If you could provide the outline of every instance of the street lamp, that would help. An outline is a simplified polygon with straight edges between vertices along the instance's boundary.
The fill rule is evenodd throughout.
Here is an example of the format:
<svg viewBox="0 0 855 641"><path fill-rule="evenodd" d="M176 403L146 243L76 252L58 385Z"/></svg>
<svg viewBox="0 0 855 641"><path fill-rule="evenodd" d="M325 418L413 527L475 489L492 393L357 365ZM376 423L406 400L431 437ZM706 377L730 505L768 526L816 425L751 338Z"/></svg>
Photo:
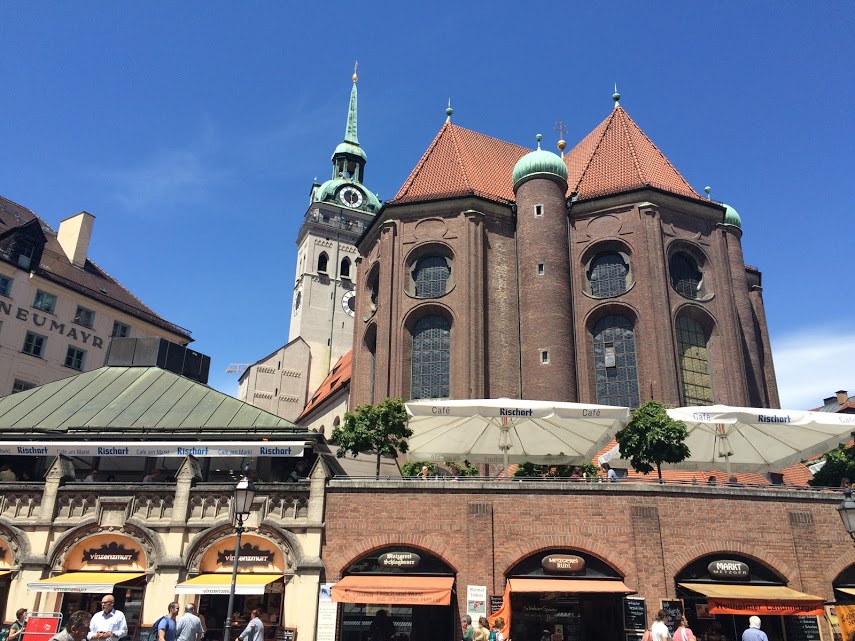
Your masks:
<svg viewBox="0 0 855 641"><path fill-rule="evenodd" d="M224 629L223 641L230 641L236 584L236 579L239 560L241 536L244 529L244 522L249 516L256 490L255 484L247 478L248 470L235 487L233 497L233 516L236 533L236 540L227 613Z"/></svg>
<svg viewBox="0 0 855 641"><path fill-rule="evenodd" d="M855 543L855 500L852 496L852 488L848 485L844 489L844 499L837 509L843 522L845 529Z"/></svg>

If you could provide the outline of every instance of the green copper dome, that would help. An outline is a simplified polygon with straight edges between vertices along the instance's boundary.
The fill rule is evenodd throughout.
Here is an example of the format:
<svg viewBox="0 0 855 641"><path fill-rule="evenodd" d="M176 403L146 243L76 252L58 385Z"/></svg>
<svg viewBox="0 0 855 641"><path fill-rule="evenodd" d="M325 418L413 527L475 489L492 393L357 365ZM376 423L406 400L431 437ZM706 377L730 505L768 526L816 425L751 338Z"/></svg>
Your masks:
<svg viewBox="0 0 855 641"><path fill-rule="evenodd" d="M725 207L724 224L736 227L741 229L741 218L737 211L729 205L723 203L721 204Z"/></svg>
<svg viewBox="0 0 855 641"><path fill-rule="evenodd" d="M547 175L557 177L566 183L568 176L568 171L563 161L557 154L540 149L540 141L543 137L538 133L538 148L522 157L515 165L512 176L515 190L520 183L526 179L538 175Z"/></svg>
<svg viewBox="0 0 855 641"><path fill-rule="evenodd" d="M336 147L331 160L335 161L336 157L341 154L348 154L356 156L367 162L367 156L366 154L359 145L355 145L348 141L346 141L341 143Z"/></svg>
<svg viewBox="0 0 855 641"><path fill-rule="evenodd" d="M364 197L364 203L356 208L374 212L379 211L381 205L376 195L358 182L353 180L342 178L336 178L325 182L318 187L313 198L315 202L332 202L340 206L344 204L335 198L341 189L347 186L352 186L362 193Z"/></svg>

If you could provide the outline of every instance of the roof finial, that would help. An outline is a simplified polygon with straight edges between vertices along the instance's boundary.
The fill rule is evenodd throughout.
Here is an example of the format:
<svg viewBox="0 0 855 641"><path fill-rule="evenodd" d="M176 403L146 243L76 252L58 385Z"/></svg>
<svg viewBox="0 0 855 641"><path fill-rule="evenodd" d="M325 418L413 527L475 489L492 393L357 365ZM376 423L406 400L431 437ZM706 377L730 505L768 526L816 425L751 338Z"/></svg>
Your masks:
<svg viewBox="0 0 855 641"><path fill-rule="evenodd" d="M540 143L542 139L542 136L539 132L536 136L537 145L537 149L539 150L542 148L541 147Z"/></svg>
<svg viewBox="0 0 855 641"><path fill-rule="evenodd" d="M559 133L559 139L556 147L560 150L562 159L564 156L564 151L566 147L567 143L564 139L564 135L567 131L566 126L561 120L557 120L555 124L554 130Z"/></svg>
<svg viewBox="0 0 855 641"><path fill-rule="evenodd" d="M354 85L358 80L357 70L358 66L358 60L356 60L354 66L354 72L352 78Z"/></svg>
<svg viewBox="0 0 855 641"><path fill-rule="evenodd" d="M445 112L447 116L446 123L450 123L451 121L451 117L453 113L453 110L451 106L451 100L449 97L448 102L448 106L445 111Z"/></svg>
<svg viewBox="0 0 855 641"><path fill-rule="evenodd" d="M351 91L344 141L359 146L357 131L357 88L356 83L358 79L356 72L358 61L354 64L353 84Z"/></svg>
<svg viewBox="0 0 855 641"><path fill-rule="evenodd" d="M709 200L712 197L710 196L711 192L711 187L709 186L705 186L704 190Z"/></svg>
<svg viewBox="0 0 855 641"><path fill-rule="evenodd" d="M616 84L615 82L614 89L614 93L612 97L613 100L615 104L615 108L619 107L619 102L621 95L618 93Z"/></svg>

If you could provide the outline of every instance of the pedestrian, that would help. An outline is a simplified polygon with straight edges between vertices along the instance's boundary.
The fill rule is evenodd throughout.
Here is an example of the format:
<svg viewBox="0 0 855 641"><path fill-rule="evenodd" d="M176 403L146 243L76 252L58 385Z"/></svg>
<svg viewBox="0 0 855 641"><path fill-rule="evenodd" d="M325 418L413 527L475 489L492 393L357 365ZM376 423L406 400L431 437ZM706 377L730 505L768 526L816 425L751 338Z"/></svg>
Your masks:
<svg viewBox="0 0 855 641"><path fill-rule="evenodd" d="M661 608L657 613L653 624L651 628L652 635L652 641L668 641L670 638L669 630L665 622L668 617L667 611Z"/></svg>
<svg viewBox="0 0 855 641"><path fill-rule="evenodd" d="M472 637L473 641L489 641L490 631L490 625L488 620L484 615L479 618L479 623L478 627L474 629Z"/></svg>
<svg viewBox="0 0 855 641"><path fill-rule="evenodd" d="M505 620L500 616L495 618L492 625L492 629L490 637L490 641L505 641L503 630L505 626Z"/></svg>
<svg viewBox="0 0 855 641"><path fill-rule="evenodd" d="M389 617L386 609L379 609L376 613L369 627L369 641L390 641L394 638L396 634L393 622Z"/></svg>
<svg viewBox="0 0 855 641"><path fill-rule="evenodd" d="M264 629L260 617L260 610L256 608L251 611L250 620L243 632L239 636L240 641L262 641L264 634Z"/></svg>
<svg viewBox="0 0 855 641"><path fill-rule="evenodd" d="M749 617L749 627L742 633L742 641L769 641L766 633L761 630L761 620L757 615Z"/></svg>
<svg viewBox="0 0 855 641"><path fill-rule="evenodd" d="M540 641L551 641L552 637L552 633L548 630L544 630L541 637Z"/></svg>
<svg viewBox="0 0 855 641"><path fill-rule="evenodd" d="M461 618L461 624L463 635L464 641L472 641L473 637L473 630L471 618L469 615L463 615Z"/></svg>
<svg viewBox="0 0 855 641"><path fill-rule="evenodd" d="M618 483L618 478L616 472L611 467L609 463L603 463L601 466L604 471L606 471L606 477L609 482Z"/></svg>
<svg viewBox="0 0 855 641"><path fill-rule="evenodd" d="M688 626L688 622L685 616L681 616L679 625L673 636L673 641L696 641L696 638L692 631Z"/></svg>
<svg viewBox="0 0 855 641"><path fill-rule="evenodd" d="M114 608L115 600L113 594L105 594L101 601L102 610L94 614L88 624L89 626L88 639L118 640L128 635L128 628L125 616L122 612Z"/></svg>
<svg viewBox="0 0 855 641"><path fill-rule="evenodd" d="M185 613L177 620L176 627L176 641L201 641L205 631L204 627L200 618L195 613L196 608L194 604L190 603L185 606Z"/></svg>
<svg viewBox="0 0 855 641"><path fill-rule="evenodd" d="M15 472L11 469L9 465L5 464L0 467L0 482L14 482L18 480Z"/></svg>
<svg viewBox="0 0 855 641"><path fill-rule="evenodd" d="M158 641L175 641L177 628L176 619L179 610L179 606L177 602L170 602L168 606L168 615L161 618L157 625L157 635Z"/></svg>
<svg viewBox="0 0 855 641"><path fill-rule="evenodd" d="M422 480L427 480L429 477L429 468L425 465L426 466L422 466L420 474Z"/></svg>
<svg viewBox="0 0 855 641"><path fill-rule="evenodd" d="M29 611L25 608L21 608L16 611L16 620L11 624L7 641L12 641L20 636L23 632L25 624L26 616Z"/></svg>
<svg viewBox="0 0 855 641"><path fill-rule="evenodd" d="M48 641L84 641L90 631L90 623L92 616L90 613L83 611L75 611L69 617L65 628L61 631L51 637Z"/></svg>
<svg viewBox="0 0 855 641"><path fill-rule="evenodd" d="M142 482L145 483L155 483L160 481L161 471L159 468L155 468L147 475L143 477Z"/></svg>
<svg viewBox="0 0 855 641"><path fill-rule="evenodd" d="M707 485L711 486L715 486L717 484L717 480L715 475L710 475L707 480Z"/></svg>
<svg viewBox="0 0 855 641"><path fill-rule="evenodd" d="M98 470L93 468L92 470L91 468L89 475L85 477L83 482L86 483L92 483L96 482L98 473Z"/></svg>

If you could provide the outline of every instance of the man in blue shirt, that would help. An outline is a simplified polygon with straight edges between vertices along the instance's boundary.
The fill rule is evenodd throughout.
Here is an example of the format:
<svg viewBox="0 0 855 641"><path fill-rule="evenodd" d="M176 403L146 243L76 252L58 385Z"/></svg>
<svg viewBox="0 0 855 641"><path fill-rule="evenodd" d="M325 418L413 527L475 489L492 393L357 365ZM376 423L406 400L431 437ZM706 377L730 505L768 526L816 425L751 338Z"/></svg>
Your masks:
<svg viewBox="0 0 855 641"><path fill-rule="evenodd" d="M761 630L761 619L757 616L751 616L749 619L749 628L744 631L742 635L742 641L769 641L766 633Z"/></svg>
<svg viewBox="0 0 855 641"><path fill-rule="evenodd" d="M168 607L169 612L168 616L162 617L158 623L157 628L158 641L175 641L176 635L176 618L179 610L179 606L177 602L171 602Z"/></svg>

